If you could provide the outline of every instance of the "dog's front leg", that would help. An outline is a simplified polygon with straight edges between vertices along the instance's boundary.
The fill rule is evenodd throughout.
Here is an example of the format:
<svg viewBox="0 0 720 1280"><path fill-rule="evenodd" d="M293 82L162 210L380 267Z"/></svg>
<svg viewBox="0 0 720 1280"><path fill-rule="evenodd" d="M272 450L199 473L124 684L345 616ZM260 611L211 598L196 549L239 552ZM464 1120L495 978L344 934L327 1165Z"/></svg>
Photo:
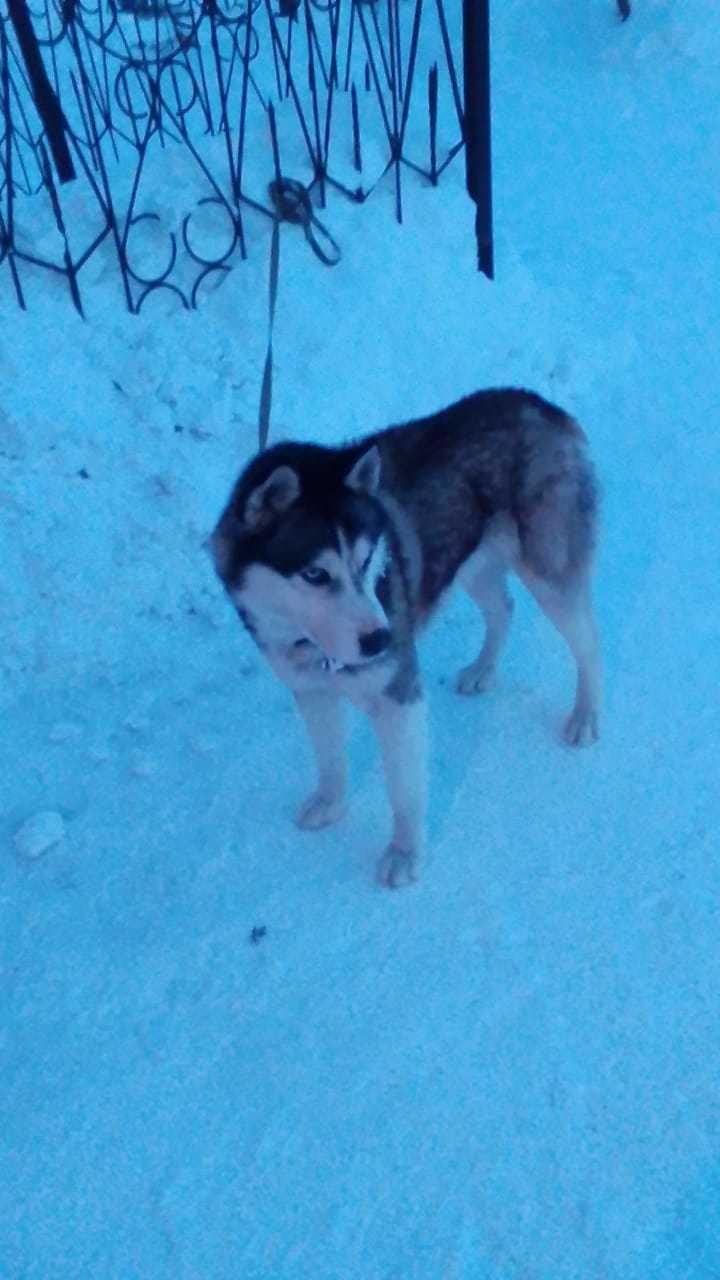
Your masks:
<svg viewBox="0 0 720 1280"><path fill-rule="evenodd" d="M308 730L316 758L318 771L318 786L302 806L295 819L300 827L313 830L332 824L342 816L345 810L346 771L344 729L340 698L334 693L323 690L295 691L294 696Z"/></svg>
<svg viewBox="0 0 720 1280"><path fill-rule="evenodd" d="M380 744L388 792L393 814L393 834L390 844L380 860L377 872L380 883L393 889L416 880L417 862L422 848L426 805L426 767L427 744L425 703L421 695L408 702L398 701L386 693L376 699L369 709Z"/></svg>

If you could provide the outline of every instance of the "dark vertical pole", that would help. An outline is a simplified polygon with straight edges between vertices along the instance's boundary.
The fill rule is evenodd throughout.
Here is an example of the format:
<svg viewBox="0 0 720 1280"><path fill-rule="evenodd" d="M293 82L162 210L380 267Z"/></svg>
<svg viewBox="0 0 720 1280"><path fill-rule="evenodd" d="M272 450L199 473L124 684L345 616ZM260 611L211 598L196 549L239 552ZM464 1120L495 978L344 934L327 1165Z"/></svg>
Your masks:
<svg viewBox="0 0 720 1280"><path fill-rule="evenodd" d="M55 92L49 81L31 19L26 0L8 0L8 11L25 64L34 102L45 131L60 182L65 183L76 177L65 133L66 123Z"/></svg>
<svg viewBox="0 0 720 1280"><path fill-rule="evenodd" d="M429 69L428 88L429 123L430 137L430 179L433 186L437 186L438 182L437 163L437 113L438 91L438 68L436 62Z"/></svg>
<svg viewBox="0 0 720 1280"><path fill-rule="evenodd" d="M478 252L478 268L492 280L494 276L492 217L491 124L489 33L489 0L463 0L464 98L464 126L466 161L466 187L476 206L475 226Z"/></svg>
<svg viewBox="0 0 720 1280"><path fill-rule="evenodd" d="M305 0L304 8L306 25L306 34L308 50L308 84L312 100L313 122L315 138L315 148L312 155L313 165L313 180L319 183L319 204L323 209L326 203L325 192L325 167L326 157L323 153L320 131L320 122L314 47L314 27L309 2Z"/></svg>
<svg viewBox="0 0 720 1280"><path fill-rule="evenodd" d="M351 88L352 119L353 131L353 160L354 168L358 171L362 171L362 162L359 119L358 102L355 84L353 81Z"/></svg>

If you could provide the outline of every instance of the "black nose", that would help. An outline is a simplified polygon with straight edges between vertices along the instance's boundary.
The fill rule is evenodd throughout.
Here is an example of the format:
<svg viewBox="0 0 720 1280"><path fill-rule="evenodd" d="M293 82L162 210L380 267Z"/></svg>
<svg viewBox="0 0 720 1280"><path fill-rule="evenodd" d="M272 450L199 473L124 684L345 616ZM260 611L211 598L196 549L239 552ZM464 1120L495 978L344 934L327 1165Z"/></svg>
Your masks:
<svg viewBox="0 0 720 1280"><path fill-rule="evenodd" d="M378 655L388 648L391 639L390 632L387 628L379 628L360 637L359 646L362 655L366 657L374 657Z"/></svg>

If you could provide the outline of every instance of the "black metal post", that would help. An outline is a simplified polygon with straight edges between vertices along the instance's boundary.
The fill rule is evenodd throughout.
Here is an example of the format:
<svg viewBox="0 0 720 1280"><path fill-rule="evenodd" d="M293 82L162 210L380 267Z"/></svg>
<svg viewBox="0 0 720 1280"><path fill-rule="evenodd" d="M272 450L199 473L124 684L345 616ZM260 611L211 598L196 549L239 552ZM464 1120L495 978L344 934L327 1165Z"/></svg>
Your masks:
<svg viewBox="0 0 720 1280"><path fill-rule="evenodd" d="M429 69L428 88L429 127L430 139L430 179L433 186L437 186L438 182L437 165L437 114L438 92L438 68L436 62Z"/></svg>
<svg viewBox="0 0 720 1280"><path fill-rule="evenodd" d="M8 11L26 66L36 108L43 124L60 182L65 183L76 177L65 133L65 120L54 90L50 84L27 6L26 0L8 0Z"/></svg>
<svg viewBox="0 0 720 1280"><path fill-rule="evenodd" d="M478 267L490 280L494 278L492 211L491 122L489 35L489 0L463 0L464 100L464 125L466 168L466 187L476 206L475 228L478 252Z"/></svg>

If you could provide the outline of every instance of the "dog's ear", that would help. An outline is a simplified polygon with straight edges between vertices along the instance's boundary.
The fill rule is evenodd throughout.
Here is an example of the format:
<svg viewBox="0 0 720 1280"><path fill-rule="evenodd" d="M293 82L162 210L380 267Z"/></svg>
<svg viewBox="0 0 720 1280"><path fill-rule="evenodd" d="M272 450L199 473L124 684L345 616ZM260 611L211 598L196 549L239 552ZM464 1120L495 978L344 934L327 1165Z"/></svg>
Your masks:
<svg viewBox="0 0 720 1280"><path fill-rule="evenodd" d="M378 489L381 471L381 463L380 454L377 446L373 445L358 460L351 469L344 482L347 486L359 492L374 494Z"/></svg>
<svg viewBox="0 0 720 1280"><path fill-rule="evenodd" d="M258 529L289 508L300 494L300 482L297 473L288 465L281 465L275 469L265 481L251 492L246 502L244 513L244 526L252 530Z"/></svg>

